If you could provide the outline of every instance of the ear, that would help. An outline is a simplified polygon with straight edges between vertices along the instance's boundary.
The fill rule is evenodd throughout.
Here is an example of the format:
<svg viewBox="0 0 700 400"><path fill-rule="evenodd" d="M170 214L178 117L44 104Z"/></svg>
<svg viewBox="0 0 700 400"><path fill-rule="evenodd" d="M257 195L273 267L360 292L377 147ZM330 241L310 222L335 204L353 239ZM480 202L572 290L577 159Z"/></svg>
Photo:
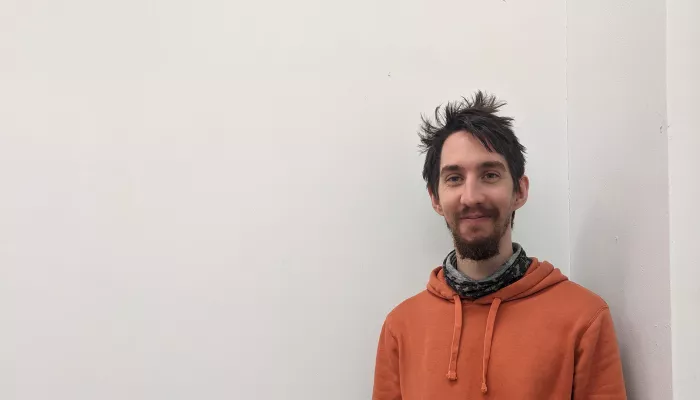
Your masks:
<svg viewBox="0 0 700 400"><path fill-rule="evenodd" d="M516 210L522 207L527 201L529 193L529 178L525 175L519 179L519 191L515 191L515 196L514 209Z"/></svg>
<svg viewBox="0 0 700 400"><path fill-rule="evenodd" d="M434 194L431 188L428 188L428 192L431 199L432 206L433 208L439 215L444 216L444 212L442 206L440 205L438 197Z"/></svg>

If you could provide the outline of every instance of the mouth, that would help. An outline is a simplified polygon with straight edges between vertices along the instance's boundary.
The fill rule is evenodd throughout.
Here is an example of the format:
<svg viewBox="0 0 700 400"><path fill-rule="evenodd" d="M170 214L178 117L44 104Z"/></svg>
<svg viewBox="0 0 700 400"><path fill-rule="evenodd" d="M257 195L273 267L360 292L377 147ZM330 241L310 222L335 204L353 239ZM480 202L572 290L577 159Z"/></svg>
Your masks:
<svg viewBox="0 0 700 400"><path fill-rule="evenodd" d="M490 218L489 216L481 215L471 215L473 216L469 216L461 217L460 220L461 220L469 222L485 222L491 219Z"/></svg>
<svg viewBox="0 0 700 400"><path fill-rule="evenodd" d="M490 216L482 214L473 214L469 215L466 215L461 217L460 219L475 220L482 219L486 219L490 218Z"/></svg>

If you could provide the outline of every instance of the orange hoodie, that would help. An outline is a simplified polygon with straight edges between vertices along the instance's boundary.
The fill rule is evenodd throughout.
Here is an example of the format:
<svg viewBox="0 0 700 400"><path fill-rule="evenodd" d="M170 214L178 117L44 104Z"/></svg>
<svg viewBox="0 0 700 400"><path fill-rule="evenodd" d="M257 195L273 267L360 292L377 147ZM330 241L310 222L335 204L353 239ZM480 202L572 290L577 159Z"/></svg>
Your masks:
<svg viewBox="0 0 700 400"><path fill-rule="evenodd" d="M584 399L611 400L626 399L621 364L611 316L607 305L599 296L572 282L550 264L534 259L527 273L518 281L490 295L471 301L462 299L447 285L441 266L432 271L427 290L403 302L388 315L381 332L376 363L373 400L452 400L487 399L512 400Z"/></svg>

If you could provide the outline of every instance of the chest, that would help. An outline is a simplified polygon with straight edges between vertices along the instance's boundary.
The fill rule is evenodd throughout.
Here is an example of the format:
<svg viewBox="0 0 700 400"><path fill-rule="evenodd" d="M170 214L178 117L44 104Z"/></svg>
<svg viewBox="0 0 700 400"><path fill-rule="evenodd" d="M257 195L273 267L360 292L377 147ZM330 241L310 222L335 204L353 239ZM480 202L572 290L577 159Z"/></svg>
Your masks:
<svg viewBox="0 0 700 400"><path fill-rule="evenodd" d="M546 309L524 309L515 305L504 304L498 312L490 341L486 334L489 307L472 305L464 307L456 364L457 380L451 381L446 378L450 358L454 351L454 317L436 314L425 324L414 328L416 333L401 345L400 363L408 367L402 372L403 386L410 390L405 399L482 399L481 389L485 374L489 399L520 399L565 398L570 396L573 379L576 334L565 315L559 315Z"/></svg>

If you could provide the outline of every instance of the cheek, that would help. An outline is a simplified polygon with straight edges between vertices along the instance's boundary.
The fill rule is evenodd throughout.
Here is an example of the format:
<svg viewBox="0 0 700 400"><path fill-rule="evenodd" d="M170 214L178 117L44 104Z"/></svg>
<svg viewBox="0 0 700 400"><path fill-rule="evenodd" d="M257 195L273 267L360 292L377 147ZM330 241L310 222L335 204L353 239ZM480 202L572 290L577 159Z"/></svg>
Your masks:
<svg viewBox="0 0 700 400"><path fill-rule="evenodd" d="M446 217L452 217L456 214L462 213L461 212L462 207L460 203L459 198L456 198L448 196L441 198L440 205Z"/></svg>
<svg viewBox="0 0 700 400"><path fill-rule="evenodd" d="M438 205L444 210L449 207L449 205L453 202L452 197L450 192L443 189L442 186L438 189L439 197L437 200Z"/></svg>
<svg viewBox="0 0 700 400"><path fill-rule="evenodd" d="M501 214L508 213L513 210L516 202L516 197L512 195L503 193L496 193L492 196L488 196L490 197L486 200L488 205L499 210Z"/></svg>

